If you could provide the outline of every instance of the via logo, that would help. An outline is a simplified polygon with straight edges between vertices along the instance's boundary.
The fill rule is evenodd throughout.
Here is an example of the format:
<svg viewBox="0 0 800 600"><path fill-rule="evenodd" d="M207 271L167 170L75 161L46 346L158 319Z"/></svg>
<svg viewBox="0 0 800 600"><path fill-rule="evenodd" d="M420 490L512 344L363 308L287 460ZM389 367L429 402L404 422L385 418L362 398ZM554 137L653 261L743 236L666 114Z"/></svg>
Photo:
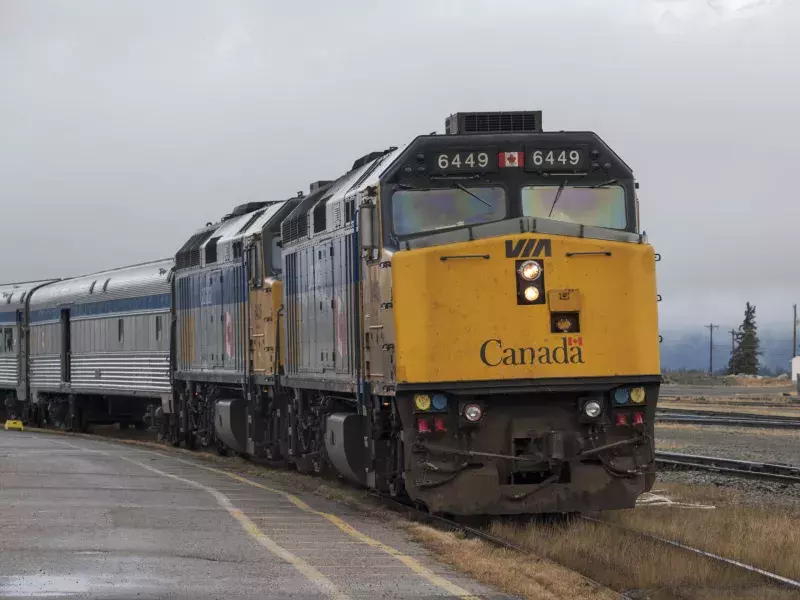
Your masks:
<svg viewBox="0 0 800 600"><path fill-rule="evenodd" d="M506 257L518 259L541 257L552 257L551 244L551 240L530 238L531 239L511 240L505 240Z"/></svg>

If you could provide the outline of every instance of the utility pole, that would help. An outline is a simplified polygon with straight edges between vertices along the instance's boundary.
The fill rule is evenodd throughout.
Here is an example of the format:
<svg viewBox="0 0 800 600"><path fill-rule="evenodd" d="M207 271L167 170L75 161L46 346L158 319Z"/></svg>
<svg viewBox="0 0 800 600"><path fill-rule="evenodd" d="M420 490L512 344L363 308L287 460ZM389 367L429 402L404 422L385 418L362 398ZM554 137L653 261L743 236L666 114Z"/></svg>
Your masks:
<svg viewBox="0 0 800 600"><path fill-rule="evenodd" d="M704 326L709 329L710 333L709 352L709 374L713 376L713 330L719 327L719 325L714 325L713 323L709 323L711 324Z"/></svg>
<svg viewBox="0 0 800 600"><path fill-rule="evenodd" d="M797 356L797 306L795 303L793 306L793 349L792 356L793 358Z"/></svg>

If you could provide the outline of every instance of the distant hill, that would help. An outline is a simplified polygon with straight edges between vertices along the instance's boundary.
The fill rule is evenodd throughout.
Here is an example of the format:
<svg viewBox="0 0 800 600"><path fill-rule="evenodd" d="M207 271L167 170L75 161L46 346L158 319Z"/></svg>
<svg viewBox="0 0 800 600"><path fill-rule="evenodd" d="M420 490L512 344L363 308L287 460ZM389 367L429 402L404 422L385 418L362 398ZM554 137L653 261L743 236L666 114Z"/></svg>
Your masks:
<svg viewBox="0 0 800 600"><path fill-rule="evenodd" d="M709 330L699 326L691 329L662 329L661 358L662 370L689 370L696 369L707 370L709 365ZM775 326L759 326L759 334L762 354L759 358L763 374L778 374L790 371L790 363L792 355L792 339L791 328ZM723 371L727 366L729 360L731 347L731 336L729 330L737 328L738 325L720 325L719 329L714 329L714 339L713 360L714 372Z"/></svg>

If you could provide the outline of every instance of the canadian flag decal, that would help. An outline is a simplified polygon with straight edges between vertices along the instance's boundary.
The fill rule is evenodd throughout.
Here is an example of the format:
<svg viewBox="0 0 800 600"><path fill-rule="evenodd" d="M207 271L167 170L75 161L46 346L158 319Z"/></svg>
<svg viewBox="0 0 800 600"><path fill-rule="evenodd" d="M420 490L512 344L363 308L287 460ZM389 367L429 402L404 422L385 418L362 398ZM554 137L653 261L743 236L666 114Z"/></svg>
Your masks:
<svg viewBox="0 0 800 600"><path fill-rule="evenodd" d="M574 338L573 337L569 337L567 338L568 342L568 346L582 346L582 337L578 337Z"/></svg>
<svg viewBox="0 0 800 600"><path fill-rule="evenodd" d="M498 162L500 167L508 168L509 167L521 167L524 159L522 152L500 152L498 158Z"/></svg>

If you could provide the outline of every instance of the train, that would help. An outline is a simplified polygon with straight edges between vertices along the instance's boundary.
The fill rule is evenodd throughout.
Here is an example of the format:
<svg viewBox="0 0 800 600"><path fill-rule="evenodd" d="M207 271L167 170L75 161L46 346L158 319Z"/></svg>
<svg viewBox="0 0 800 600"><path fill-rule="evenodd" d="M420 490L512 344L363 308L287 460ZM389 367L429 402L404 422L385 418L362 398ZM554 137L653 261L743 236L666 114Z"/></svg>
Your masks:
<svg viewBox="0 0 800 600"><path fill-rule="evenodd" d="M330 474L439 514L470 516L584 512L627 508L654 485L654 421L660 381L656 269L658 257L639 223L638 184L629 165L593 131L544 131L541 111L453 113L445 119L445 132L417 136L405 145L365 154L337 179L316 181L290 198L241 204L220 220L197 229L171 257L84 276L0 285L0 396L7 418L80 432L96 422L155 429L163 443L257 458L305 473Z"/></svg>

